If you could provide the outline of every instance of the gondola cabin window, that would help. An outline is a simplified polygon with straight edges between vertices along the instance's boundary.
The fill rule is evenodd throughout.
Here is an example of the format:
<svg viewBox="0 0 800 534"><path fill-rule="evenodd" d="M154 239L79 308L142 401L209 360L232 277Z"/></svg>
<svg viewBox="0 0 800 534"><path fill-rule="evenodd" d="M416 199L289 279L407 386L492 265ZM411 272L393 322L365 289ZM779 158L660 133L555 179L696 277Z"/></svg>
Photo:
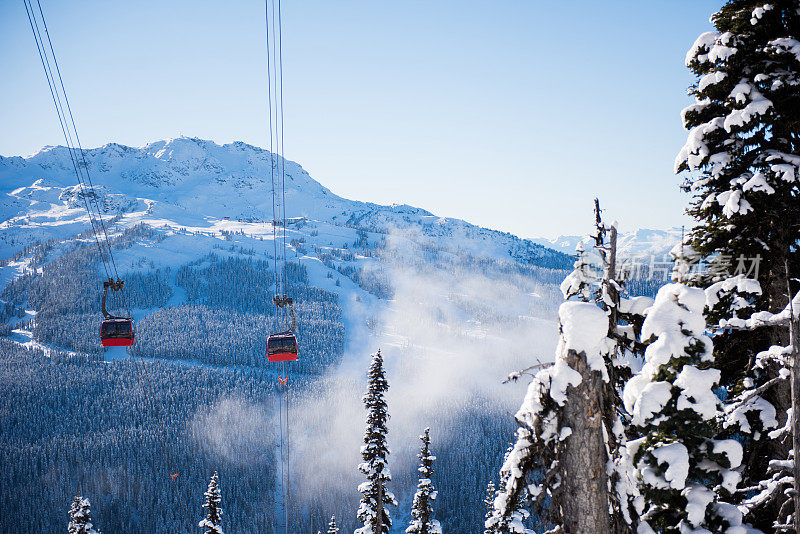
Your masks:
<svg viewBox="0 0 800 534"><path fill-rule="evenodd" d="M134 342L134 333L131 319L109 319L102 322L100 333L103 347L126 346L132 346Z"/></svg>
<svg viewBox="0 0 800 534"><path fill-rule="evenodd" d="M292 334L272 334L268 340L268 362L294 361L297 360L297 355L298 351L296 337Z"/></svg>

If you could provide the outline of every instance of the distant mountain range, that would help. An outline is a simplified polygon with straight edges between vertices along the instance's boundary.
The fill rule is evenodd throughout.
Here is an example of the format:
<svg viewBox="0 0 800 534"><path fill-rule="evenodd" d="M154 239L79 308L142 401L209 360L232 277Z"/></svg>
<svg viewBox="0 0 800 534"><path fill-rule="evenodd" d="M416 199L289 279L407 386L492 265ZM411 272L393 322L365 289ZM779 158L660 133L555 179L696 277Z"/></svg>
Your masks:
<svg viewBox="0 0 800 534"><path fill-rule="evenodd" d="M621 257L629 259L641 259L654 257L659 261L667 256L670 250L681 240L681 228L671 228L666 230L646 229L641 229L631 232L620 232L618 239L618 253ZM541 245L566 254L573 255L579 242L583 242L587 250L593 241L587 236L560 236L554 239L538 238L532 240Z"/></svg>

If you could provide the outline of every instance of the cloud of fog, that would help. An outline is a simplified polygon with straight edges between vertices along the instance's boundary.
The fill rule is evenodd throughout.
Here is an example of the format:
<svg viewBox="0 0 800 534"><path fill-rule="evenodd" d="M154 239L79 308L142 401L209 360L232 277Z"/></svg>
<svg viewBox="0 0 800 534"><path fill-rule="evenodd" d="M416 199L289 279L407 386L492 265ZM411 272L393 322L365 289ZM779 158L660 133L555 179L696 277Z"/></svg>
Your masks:
<svg viewBox="0 0 800 534"><path fill-rule="evenodd" d="M298 391L292 410L292 422L295 435L293 475L302 492L340 491L351 496L361 476L356 469L365 422L365 411L360 399L366 387L365 376L371 354L381 348L391 385L387 397L391 418L389 422L393 473L415 468L418 436L427 425L433 427L434 448L448 444L456 421L473 402L488 400L499 416L510 417L520 404L526 384L501 385L508 373L536 362L552 360L556 341L555 309L561 297L556 286L539 282L533 276L503 269L498 265L465 260L456 252L429 249L423 235L394 232L388 237L387 262L375 268L391 282L395 299L370 303L379 308L358 316L369 318L370 325L348 325L348 337L354 336L360 345L351 343L342 365L310 391Z"/></svg>
<svg viewBox="0 0 800 534"><path fill-rule="evenodd" d="M554 358L557 329L554 319L560 293L555 285L538 281L535 275L487 262L476 261L456 250L432 249L421 234L395 232L388 237L384 260L374 264L375 275L387 279L395 293L390 302L363 295L342 305L346 307L348 342L343 364L309 386L292 389L290 414L292 481L297 497L308 505L321 498L328 502L351 503L357 498L356 489L363 477L357 470L365 423L365 412L361 399L366 387L365 375L373 352L382 350L390 384L388 395L392 473L412 473L416 466L417 438L426 426L432 427L433 449L445 447L458 431L457 423L472 408L489 406L493 414L510 419L524 396L525 383L502 385L501 381L512 371ZM189 428L206 451L231 463L262 463L277 452L278 414L237 398L225 398L195 415Z"/></svg>
<svg viewBox="0 0 800 534"><path fill-rule="evenodd" d="M239 398L225 397L197 412L189 423L189 434L199 443L206 454L236 465L255 465L265 463L268 459L268 454L272 454L269 445L277 441L278 424L274 424L275 415L267 411L265 407Z"/></svg>

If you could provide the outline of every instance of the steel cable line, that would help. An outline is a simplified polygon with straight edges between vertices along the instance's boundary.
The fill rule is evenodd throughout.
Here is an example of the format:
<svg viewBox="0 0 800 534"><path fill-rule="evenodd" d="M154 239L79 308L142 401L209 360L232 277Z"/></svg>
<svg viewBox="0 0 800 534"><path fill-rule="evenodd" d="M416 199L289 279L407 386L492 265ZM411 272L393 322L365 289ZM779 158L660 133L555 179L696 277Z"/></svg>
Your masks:
<svg viewBox="0 0 800 534"><path fill-rule="evenodd" d="M281 6L280 0L265 0L268 91L268 100L270 151L270 171L273 202L273 263L275 270L275 286L276 304L279 308L275 318L276 330L280 330L279 323L287 318L287 296L288 282L286 244L286 211L285 178L283 92L282 36ZM280 471L282 490L284 532L288 534L290 527L290 476L289 401L288 369L285 360L280 365L279 392L280 457L281 466ZM278 230L278 223L283 227ZM294 312L292 321L294 326Z"/></svg>
<svg viewBox="0 0 800 534"><path fill-rule="evenodd" d="M50 38L50 33L47 28L47 22L44 17L44 13L40 0L36 0L42 20L42 25L50 49L50 53L53 58L53 62L64 99L72 126L72 131L75 135L75 143L77 146L77 151L81 158L79 163L83 162L83 170L86 174L86 180L89 184L89 189L92 193L91 198L94 202L94 205L97 212L97 220L105 238L106 247L108 250L108 257L114 272L114 277L119 279L119 274L114 256L111 251L111 242L108 237L101 208L92 181L92 177L89 173L89 165L86 160L86 154L83 149L77 126L75 126L75 118L72 114L72 109L69 104L69 98L67 95L67 91L64 87L64 83L53 46L53 42ZM122 295L123 305L127 309L127 304L124 291L121 291ZM130 309L128 309L128 315L130 315Z"/></svg>
<svg viewBox="0 0 800 534"><path fill-rule="evenodd" d="M285 175L284 134L283 94L282 36L281 5L280 0L272 0L273 46L273 68L277 71L273 78L275 85L276 145L278 153L280 188L280 200L279 204L281 220L281 230L282 238L281 243L283 295L286 296L288 285L286 251L286 226ZM282 402L279 408L283 413L284 426L281 431L283 444L285 448L284 460L285 465L283 485L284 493L284 521L286 532L288 532L290 523L290 504L289 500L290 488L290 454L289 431L289 387L287 367L286 362L281 362L282 374L286 380L282 393ZM287 310L283 306L282 311L284 321L287 317Z"/></svg>
<svg viewBox="0 0 800 534"><path fill-rule="evenodd" d="M65 141L67 151L77 179L81 196L87 213L94 238L107 280L119 279L119 275L113 255L111 244L103 218L103 212L89 172L89 167L81 144L56 56L40 0L37 0L38 18L32 0L23 0L29 22L43 67ZM131 316L124 291L120 287L122 305ZM115 290L112 295L116 308L121 307Z"/></svg>
<svg viewBox="0 0 800 534"><path fill-rule="evenodd" d="M278 68L280 76L276 83L279 83L279 99L276 103L276 114L280 111L280 140L279 151L281 166L281 172L280 177L281 181L282 213L282 246L284 270L283 274L284 294L286 291L287 284L286 261L286 220L285 181L285 166L286 164L284 146L284 116L283 93L283 72L282 49L282 29L281 6L281 0L277 0L278 34L277 32L278 44ZM275 13L275 0L273 0L273 18Z"/></svg>
<svg viewBox="0 0 800 534"><path fill-rule="evenodd" d="M277 231L276 226L277 220L275 176L275 166L277 162L275 157L274 146L273 126L272 75L273 62L271 59L269 1L265 0L265 15L267 64L268 92L269 138L270 169L272 200L272 206L273 254L273 261L275 273L275 295L282 294L279 281L277 237ZM278 314L276 314L276 331L277 325Z"/></svg>
<svg viewBox="0 0 800 534"><path fill-rule="evenodd" d="M88 188L82 172L88 173L88 167L84 157L82 166L78 158L77 150L73 136L77 138L77 133L72 120L72 129L67 118L67 113L64 109L64 104L68 105L68 101L49 34L41 5L37 0L42 25L48 38L51 53L49 57L47 51L32 2L25 1L26 12L28 16L40 56L56 110L65 140L67 151L78 181L81 196L84 202L100 257L107 279L111 279L110 265L105 255L99 235L98 226L104 229L102 219L102 215L93 186ZM59 77L61 92L55 80L54 66ZM116 293L113 294L113 301L119 306ZM94 206L98 212L96 216L90 201L94 201ZM110 251L107 234L105 242ZM51 55L53 60L53 65L49 64Z"/></svg>
<svg viewBox="0 0 800 534"><path fill-rule="evenodd" d="M111 276L108 264L105 259L103 249L99 239L99 233L96 227L96 221L89 203L86 188L71 141L71 137L67 130L66 121L58 94L55 85L55 81L52 76L52 72L35 16L32 5L29 6L29 0L23 0L31 29L36 43L37 49L46 77L51 95L65 141L67 150L76 175L89 220L102 263L107 277Z"/></svg>
<svg viewBox="0 0 800 534"><path fill-rule="evenodd" d="M53 62L51 66L39 25L31 0L23 0L29 22L36 44L38 53L43 66L51 95L56 110L68 153L76 175L100 257L106 275L110 280L112 272L119 279L117 268L114 261L110 241L102 217L102 211L94 191L84 152L81 145L56 58L53 45L46 24L41 3L37 0L41 20L48 43ZM134 375L140 390L149 406L150 412L154 414L158 413L154 400L155 394L155 387L145 368L143 360L137 363L134 348L130 346L129 351L135 371ZM166 434L156 433L166 462L166 467L175 484L179 506L187 523L188 533L193 531L188 512L184 505L177 475L172 477L171 465L177 467L177 463L166 443ZM99 238L98 225L102 231L108 252L108 261ZM143 382L142 375L147 376L148 392ZM53 65L58 76L58 86L53 73ZM127 309L124 292L121 291L124 305ZM81 170L81 166L86 174L85 180ZM90 195L93 201L93 207L88 199ZM86 192L89 188L92 195ZM80 161L76 154L80 153ZM66 113L63 105L68 108ZM61 93L57 90L60 85Z"/></svg>
<svg viewBox="0 0 800 534"><path fill-rule="evenodd" d="M277 0L278 26L278 55L279 61L278 65L280 76L279 82L280 86L280 150L281 172L281 184L283 231L283 268L284 294L288 285L286 264L287 264L286 256L287 252L286 241L286 226L287 222L286 213L285 180L285 171L286 161L285 157L284 128L283 70L282 47L282 21L281 0ZM289 502L291 475L291 450L289 417L290 387L288 379L288 371L284 368L284 376L287 380L286 384L285 399L286 441L286 479L285 484L286 500L286 518L287 530L290 519ZM285 367L289 364L283 362Z"/></svg>
<svg viewBox="0 0 800 534"><path fill-rule="evenodd" d="M57 59L44 16L40 0L36 1L51 54L66 108L67 113L63 113L65 122L68 114L70 119L66 129L70 134L70 140L74 133L74 143L72 143L72 150L77 152L80 156L78 163L78 168L83 170L97 215L97 223L102 231L108 254L108 258L114 274L114 278L119 279L119 273L113 255L110 241L102 215L102 211L89 171L89 167L81 143L67 94L64 85ZM124 289L120 289L122 304L127 311L129 316L131 315L125 296ZM116 291L113 296L116 303ZM68 128L71 122L72 129Z"/></svg>
<svg viewBox="0 0 800 534"><path fill-rule="evenodd" d="M274 4L273 8L273 17L270 16L270 0L265 0L265 17L266 37L268 96L270 172L272 200L273 259L275 282L275 297L283 296L284 290L281 283L282 278L278 262L285 272L285 265L278 250L278 232L276 226L278 222L280 210L280 197L276 195L276 165L280 165L280 160L276 156L275 145L279 142L277 132L278 125L277 112L273 118L273 113L277 108L277 84L275 88L275 102L273 106L273 85L277 77L275 71L275 49ZM288 506L286 495L286 471L287 465L285 459L284 428L283 393L279 381L279 449L281 488L282 512L285 531L288 533L288 521L286 521L286 510ZM275 331L280 330L279 323L281 315L279 308L275 316Z"/></svg>

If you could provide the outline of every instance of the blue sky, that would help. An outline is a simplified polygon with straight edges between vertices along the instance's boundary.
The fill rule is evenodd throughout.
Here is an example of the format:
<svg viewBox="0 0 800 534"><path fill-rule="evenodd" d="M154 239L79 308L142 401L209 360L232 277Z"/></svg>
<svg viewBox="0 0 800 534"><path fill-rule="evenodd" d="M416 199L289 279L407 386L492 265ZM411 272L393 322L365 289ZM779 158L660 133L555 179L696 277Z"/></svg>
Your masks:
<svg viewBox="0 0 800 534"><path fill-rule="evenodd" d="M699 33L710 30L709 17L722 0L575 1L515 0L453 1L287 0L283 1L286 138L286 156L299 162L318 180L341 196L380 203L405 203L527 237L589 232L592 200L596 194L623 230L641 227L660 228L683 224L687 201L672 170L674 158L686 139L679 118L692 77L683 64L685 53ZM184 0L126 2L41 0L84 146L98 146L111 141L136 146L185 134L225 142L241 140L264 147L268 143L263 1L253 0L222 1ZM0 0L0 155L24 155L63 141L21 0Z"/></svg>

